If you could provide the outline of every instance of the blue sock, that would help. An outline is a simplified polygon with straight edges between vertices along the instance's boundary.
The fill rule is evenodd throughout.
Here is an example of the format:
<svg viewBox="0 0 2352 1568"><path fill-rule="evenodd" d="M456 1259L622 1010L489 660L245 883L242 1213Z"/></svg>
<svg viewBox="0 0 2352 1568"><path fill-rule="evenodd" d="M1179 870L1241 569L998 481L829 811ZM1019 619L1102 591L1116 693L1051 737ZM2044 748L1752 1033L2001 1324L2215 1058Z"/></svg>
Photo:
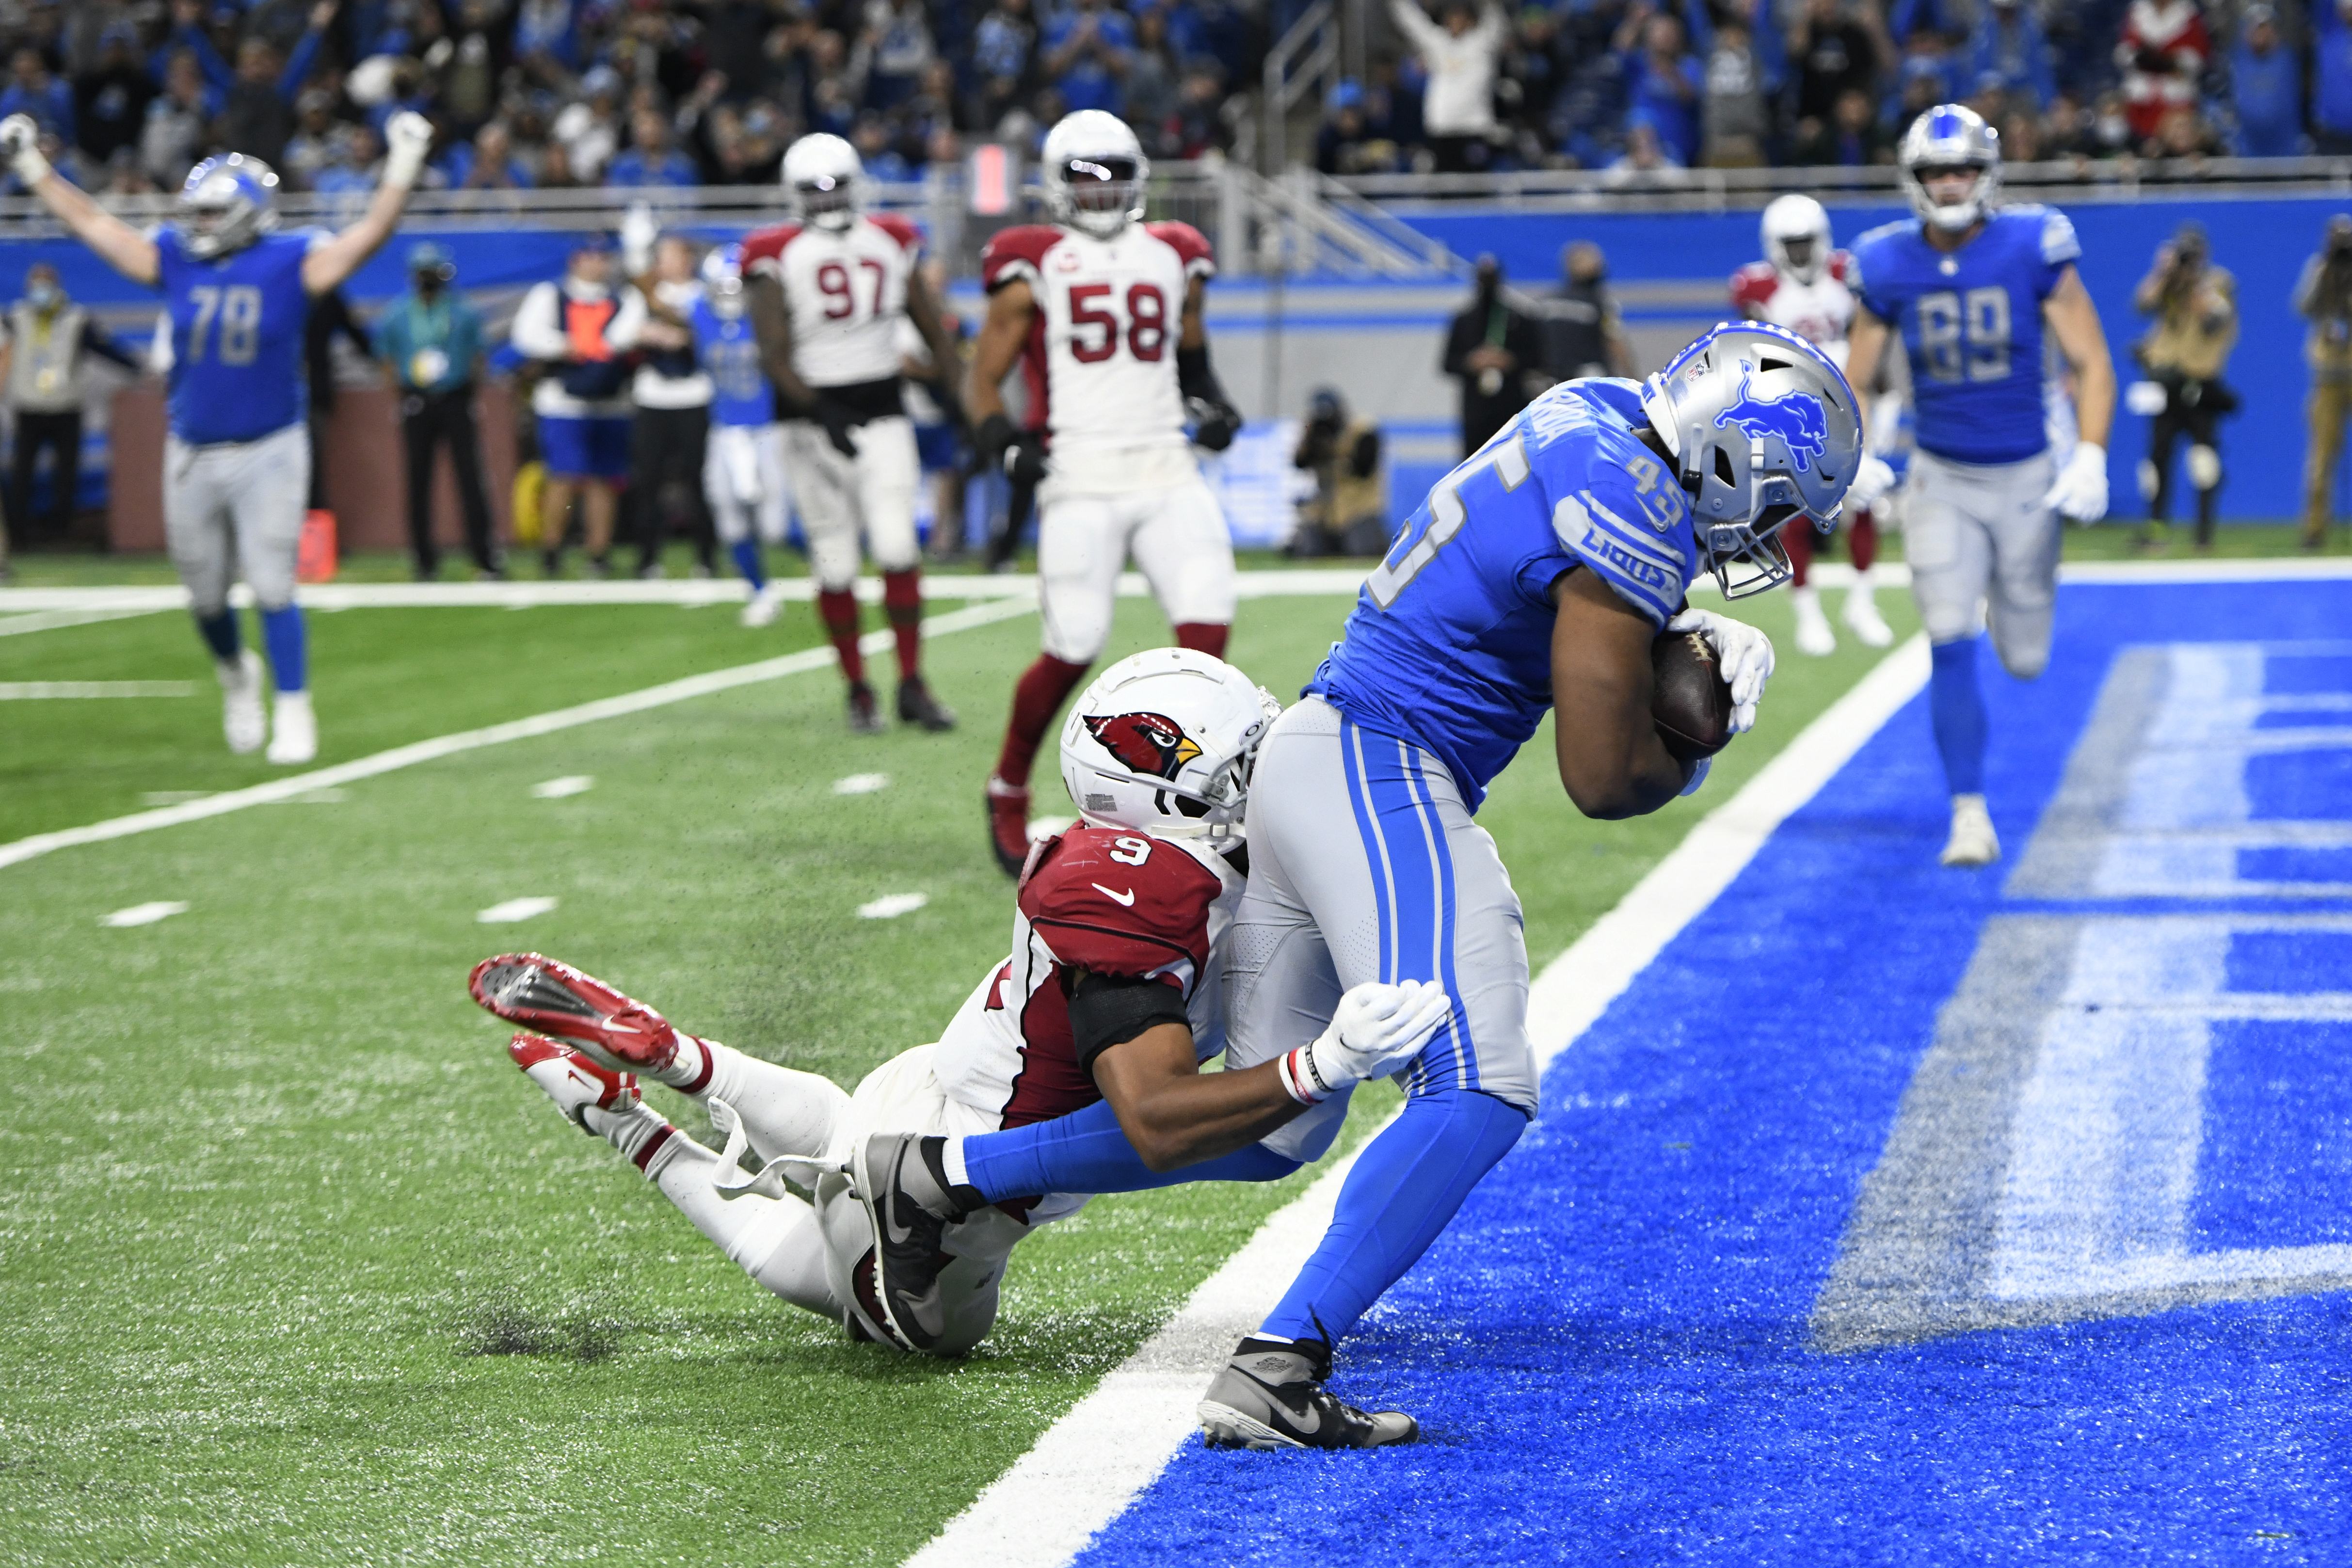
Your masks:
<svg viewBox="0 0 2352 1568"><path fill-rule="evenodd" d="M1983 762L1987 742L1987 717L1978 675L1979 637L1934 646L1932 652L1930 692L1932 728L1952 795L1982 794Z"/></svg>
<svg viewBox="0 0 2352 1568"><path fill-rule="evenodd" d="M1272 1181L1298 1170L1300 1164L1255 1144L1208 1162L1164 1173L1151 1171L1129 1142L1108 1101L1099 1101L1068 1116L1005 1131L964 1137L962 1143L967 1179L990 1203L1056 1192L1095 1194L1139 1191L1194 1181Z"/></svg>
<svg viewBox="0 0 2352 1568"><path fill-rule="evenodd" d="M233 662L238 658L240 650L239 630L236 612L225 606L218 614L211 617L196 616L196 625L201 636L217 661Z"/></svg>
<svg viewBox="0 0 2352 1568"><path fill-rule="evenodd" d="M298 605L289 605L278 609L264 611L261 616L264 641L278 693L300 692L307 687L305 624Z"/></svg>
<svg viewBox="0 0 2352 1568"><path fill-rule="evenodd" d="M761 560L760 542L753 538L746 538L730 546L730 552L742 576L755 592L763 591L767 581Z"/></svg>
<svg viewBox="0 0 2352 1568"><path fill-rule="evenodd" d="M1294 1340L1339 1339L1415 1262L1451 1220L1471 1190L1516 1142L1529 1122L1523 1111L1480 1090L1453 1089L1413 1097L1395 1121L1364 1149L1339 1194L1333 1224L1289 1290L1263 1324L1265 1332Z"/></svg>

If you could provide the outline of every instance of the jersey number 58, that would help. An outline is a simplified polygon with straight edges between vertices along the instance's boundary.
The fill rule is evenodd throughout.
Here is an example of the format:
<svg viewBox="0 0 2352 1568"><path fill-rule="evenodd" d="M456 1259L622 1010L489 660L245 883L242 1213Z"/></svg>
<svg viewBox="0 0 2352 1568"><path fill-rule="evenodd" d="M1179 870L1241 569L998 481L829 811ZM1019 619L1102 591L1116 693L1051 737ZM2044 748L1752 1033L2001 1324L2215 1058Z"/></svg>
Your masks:
<svg viewBox="0 0 2352 1568"><path fill-rule="evenodd" d="M1127 288L1125 299L1127 319L1124 328L1115 309L1100 308L1109 303L1116 286L1107 282L1073 285L1068 293L1071 356L1080 363L1097 363L1112 358L1123 338L1134 360L1150 363L1162 360L1169 335L1167 299L1158 285L1139 281Z"/></svg>

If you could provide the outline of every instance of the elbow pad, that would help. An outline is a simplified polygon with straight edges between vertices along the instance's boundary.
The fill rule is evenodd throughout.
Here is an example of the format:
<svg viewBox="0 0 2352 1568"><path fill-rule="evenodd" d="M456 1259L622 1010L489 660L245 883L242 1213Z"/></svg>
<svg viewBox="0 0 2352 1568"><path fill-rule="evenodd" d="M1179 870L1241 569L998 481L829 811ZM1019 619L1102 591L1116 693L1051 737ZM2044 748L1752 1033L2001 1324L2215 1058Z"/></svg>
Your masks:
<svg viewBox="0 0 2352 1568"><path fill-rule="evenodd" d="M1179 988L1160 980L1087 973L1081 974L1070 995L1068 1008L1075 1055L1079 1068L1091 1082L1095 1060L1108 1048L1135 1039L1152 1028L1164 1024L1181 1025L1190 1031L1190 1016Z"/></svg>

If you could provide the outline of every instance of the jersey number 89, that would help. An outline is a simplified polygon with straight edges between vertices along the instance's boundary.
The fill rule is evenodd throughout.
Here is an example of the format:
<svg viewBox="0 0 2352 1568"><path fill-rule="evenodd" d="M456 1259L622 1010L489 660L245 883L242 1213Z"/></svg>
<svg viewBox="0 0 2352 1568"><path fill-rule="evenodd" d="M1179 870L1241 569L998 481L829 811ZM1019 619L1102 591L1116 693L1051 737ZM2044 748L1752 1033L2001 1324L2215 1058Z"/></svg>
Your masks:
<svg viewBox="0 0 2352 1568"><path fill-rule="evenodd" d="M1126 291L1127 323L1124 329L1115 310L1098 308L1114 294L1114 284L1092 283L1071 286L1067 300L1071 326L1070 353L1079 363L1097 363L1112 358L1123 337L1134 360L1156 363L1163 358L1169 335L1167 300L1160 288L1146 281L1130 285Z"/></svg>
<svg viewBox="0 0 2352 1568"><path fill-rule="evenodd" d="M201 363L205 357L209 339L217 322L217 362L228 365L247 365L256 362L261 311L261 291L254 286L194 287L189 292L197 308L189 332L187 357L191 363Z"/></svg>
<svg viewBox="0 0 2352 1568"><path fill-rule="evenodd" d="M2011 375L2011 301L2005 287L1989 286L1968 289L1965 295L1950 290L1925 294L1917 300L1919 346L1930 379L1941 383L2004 381Z"/></svg>

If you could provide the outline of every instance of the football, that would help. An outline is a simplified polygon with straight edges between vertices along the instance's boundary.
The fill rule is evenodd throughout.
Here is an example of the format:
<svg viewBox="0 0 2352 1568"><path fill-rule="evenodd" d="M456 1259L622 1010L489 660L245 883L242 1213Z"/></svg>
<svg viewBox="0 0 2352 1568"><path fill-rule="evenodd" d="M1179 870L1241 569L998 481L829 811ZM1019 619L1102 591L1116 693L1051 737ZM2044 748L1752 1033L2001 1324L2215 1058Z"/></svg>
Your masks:
<svg viewBox="0 0 2352 1568"><path fill-rule="evenodd" d="M1714 754L1730 741L1731 690L1721 676L1713 650L1697 632L1666 633L1657 637L1653 645L1654 691L1652 715L1663 742L1678 760L1687 762Z"/></svg>

